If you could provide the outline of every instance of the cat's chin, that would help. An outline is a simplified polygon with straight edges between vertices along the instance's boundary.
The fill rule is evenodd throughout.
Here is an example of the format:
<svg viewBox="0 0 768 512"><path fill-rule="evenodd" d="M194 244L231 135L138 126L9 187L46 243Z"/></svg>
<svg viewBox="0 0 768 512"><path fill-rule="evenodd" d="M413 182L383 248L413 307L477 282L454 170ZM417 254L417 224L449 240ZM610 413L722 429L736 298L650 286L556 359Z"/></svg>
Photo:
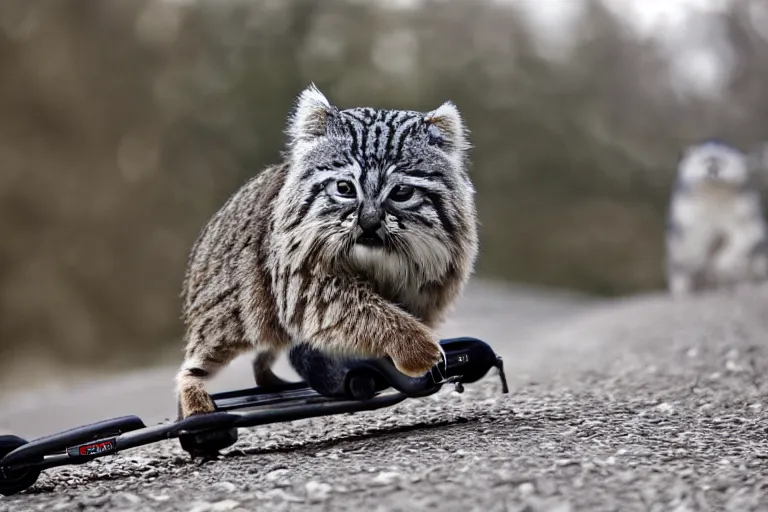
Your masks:
<svg viewBox="0 0 768 512"><path fill-rule="evenodd" d="M402 275L404 262L401 257L397 254L387 250L382 246L375 246L373 247L360 244L355 244L352 249L350 256L351 261L356 268L378 276L385 276L389 277Z"/></svg>
<svg viewBox="0 0 768 512"><path fill-rule="evenodd" d="M387 252L383 244L375 245L370 245L358 243L355 243L352 249L351 255L354 260L362 263L382 259Z"/></svg>

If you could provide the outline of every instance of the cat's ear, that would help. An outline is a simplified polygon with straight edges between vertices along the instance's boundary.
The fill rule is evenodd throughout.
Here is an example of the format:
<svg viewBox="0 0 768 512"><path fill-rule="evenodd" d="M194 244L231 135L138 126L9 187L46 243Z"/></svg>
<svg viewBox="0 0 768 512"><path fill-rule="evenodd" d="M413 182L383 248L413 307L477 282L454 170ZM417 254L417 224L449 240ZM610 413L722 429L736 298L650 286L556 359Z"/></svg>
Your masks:
<svg viewBox="0 0 768 512"><path fill-rule="evenodd" d="M296 100L293 111L288 120L288 126L286 132L289 138L289 143L293 144L302 140L309 140L326 134L332 117L337 111L336 107L332 106L328 100L315 85L311 84L299 94Z"/></svg>
<svg viewBox="0 0 768 512"><path fill-rule="evenodd" d="M447 101L434 110L427 113L424 117L424 121L428 126L427 131L430 144L439 147L450 154L461 157L471 146L468 138L469 132L456 105L450 101Z"/></svg>

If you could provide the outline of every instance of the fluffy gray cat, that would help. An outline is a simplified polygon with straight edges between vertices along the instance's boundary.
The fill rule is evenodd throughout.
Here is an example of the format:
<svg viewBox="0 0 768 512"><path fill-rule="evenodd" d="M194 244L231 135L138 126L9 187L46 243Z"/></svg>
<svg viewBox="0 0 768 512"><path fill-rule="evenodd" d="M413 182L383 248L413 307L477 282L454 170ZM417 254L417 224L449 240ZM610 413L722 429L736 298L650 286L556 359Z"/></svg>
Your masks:
<svg viewBox="0 0 768 512"><path fill-rule="evenodd" d="M253 366L256 384L266 386L282 382L270 369L279 354L296 342L307 342L327 352L368 357L390 357L398 369L409 376L422 375L441 360L442 354L434 329L458 297L473 270L478 251L477 225L474 189L467 171L468 132L457 108L449 101L430 112L361 108L337 109L313 84L299 95L287 129L288 138L282 163L267 168L240 188L208 222L192 248L182 293L186 348L185 359L176 378L180 418L213 410L213 403L204 388L206 381L243 351L255 351Z"/></svg>

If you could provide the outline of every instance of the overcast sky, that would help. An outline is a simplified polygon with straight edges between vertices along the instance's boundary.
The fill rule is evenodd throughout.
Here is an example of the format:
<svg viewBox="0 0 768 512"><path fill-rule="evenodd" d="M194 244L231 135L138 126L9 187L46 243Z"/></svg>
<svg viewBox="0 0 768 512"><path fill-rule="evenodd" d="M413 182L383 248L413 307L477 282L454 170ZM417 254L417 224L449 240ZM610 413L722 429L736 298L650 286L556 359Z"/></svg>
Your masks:
<svg viewBox="0 0 768 512"><path fill-rule="evenodd" d="M618 13L641 33L655 35L667 39L668 45L677 56L676 63L680 78L689 86L693 86L704 90L717 85L727 64L727 55L715 52L712 46L711 36L699 37L686 25L687 16L697 11L721 11L729 0L605 0L606 4ZM560 42L567 43L569 22L579 13L582 0L495 0L504 3L512 3L523 9L537 27L544 43L556 48Z"/></svg>
<svg viewBox="0 0 768 512"><path fill-rule="evenodd" d="M606 3L622 14L640 30L645 31L661 28L679 27L684 20L685 15L692 10L720 10L729 0L606 0ZM543 23L557 25L567 21L573 14L577 13L581 4L581 0L496 0L501 2L514 4L523 7Z"/></svg>

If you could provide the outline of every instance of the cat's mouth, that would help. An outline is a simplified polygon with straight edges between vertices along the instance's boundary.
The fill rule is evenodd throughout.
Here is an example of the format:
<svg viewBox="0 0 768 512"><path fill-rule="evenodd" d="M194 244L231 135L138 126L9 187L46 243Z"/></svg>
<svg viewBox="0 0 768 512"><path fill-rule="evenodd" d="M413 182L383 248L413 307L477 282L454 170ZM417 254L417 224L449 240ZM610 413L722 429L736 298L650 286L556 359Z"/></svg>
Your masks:
<svg viewBox="0 0 768 512"><path fill-rule="evenodd" d="M364 232L356 238L356 244L368 247L384 247L385 243L384 238L375 232Z"/></svg>

